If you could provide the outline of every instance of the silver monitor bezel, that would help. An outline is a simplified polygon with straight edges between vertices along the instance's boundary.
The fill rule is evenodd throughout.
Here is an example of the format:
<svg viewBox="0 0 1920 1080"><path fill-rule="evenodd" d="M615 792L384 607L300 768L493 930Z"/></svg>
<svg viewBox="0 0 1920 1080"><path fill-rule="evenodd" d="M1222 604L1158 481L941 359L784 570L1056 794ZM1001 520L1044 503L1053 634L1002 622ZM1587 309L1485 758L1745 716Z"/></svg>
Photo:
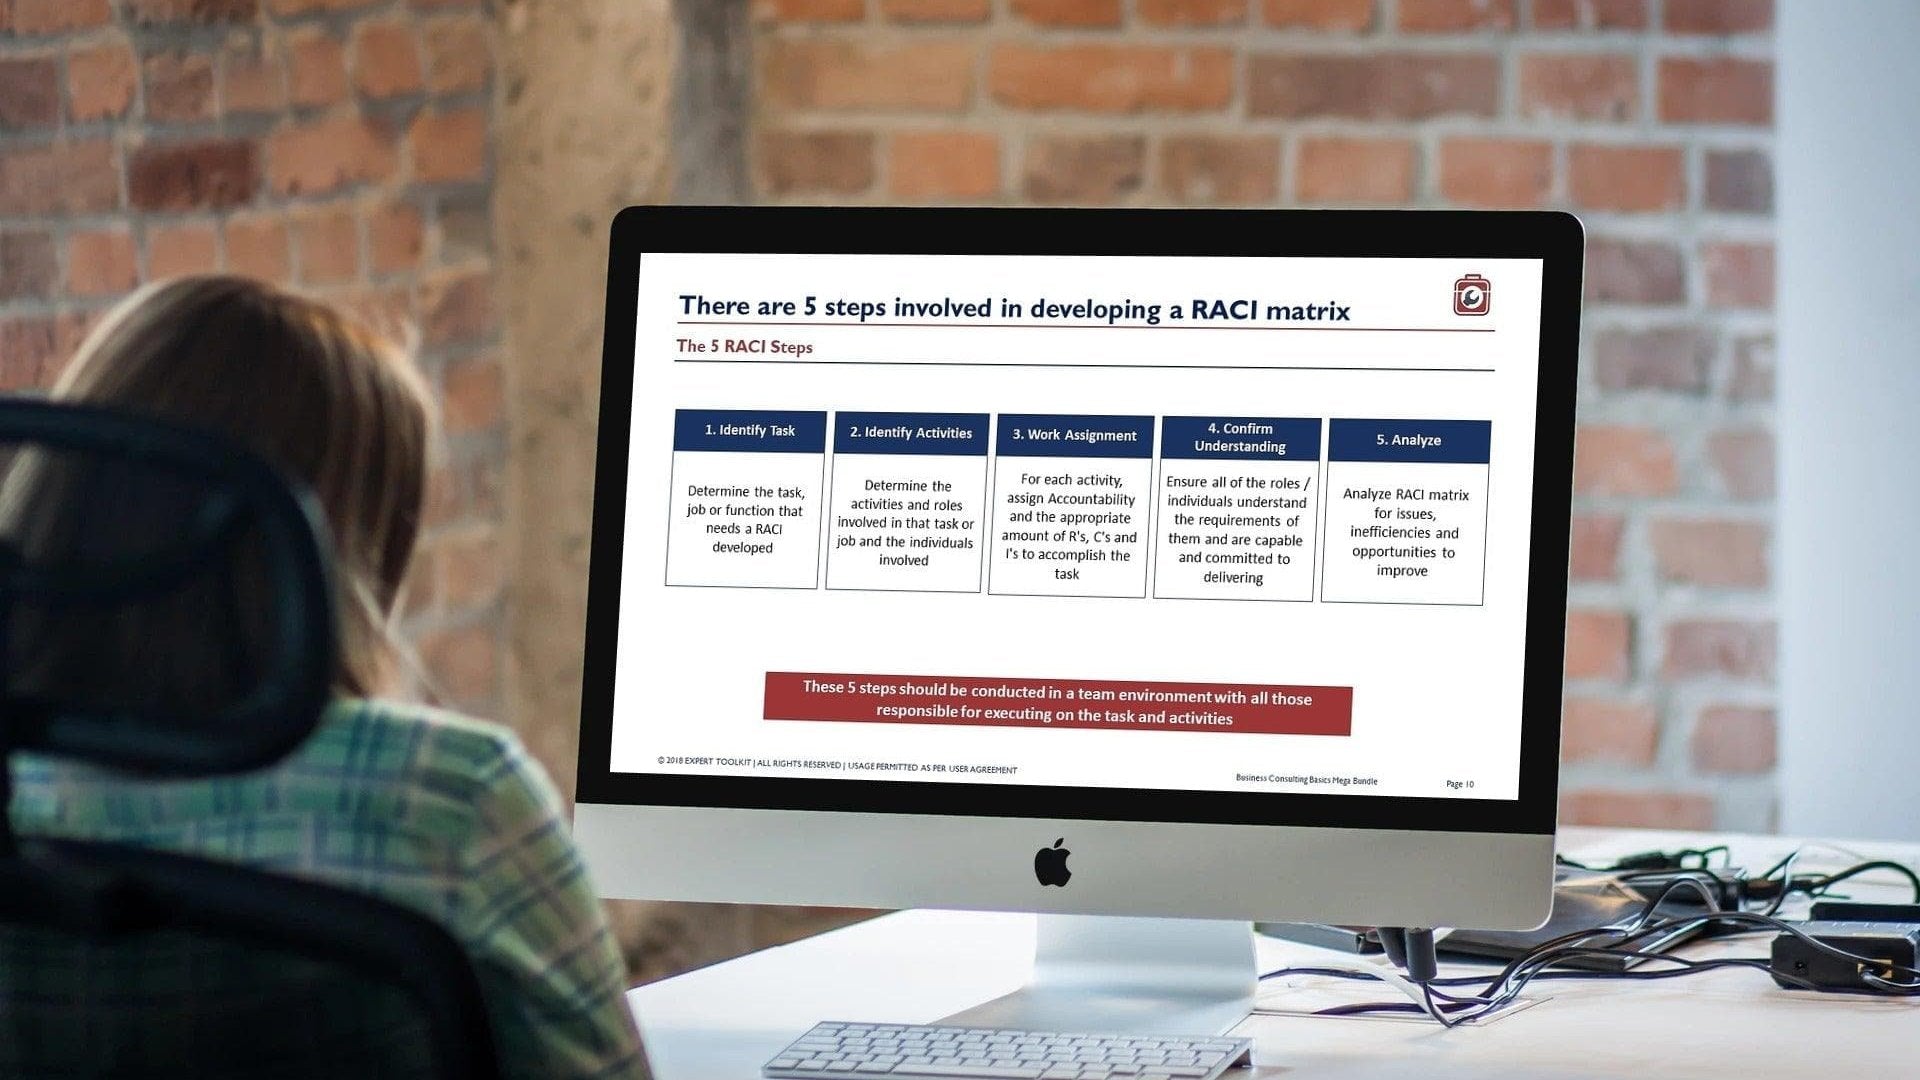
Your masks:
<svg viewBox="0 0 1920 1080"><path fill-rule="evenodd" d="M912 906L1521 928L1544 922L1551 896L1583 234L1577 218L1552 212L1049 210L985 208L630 207L615 219L610 254L575 831L603 894L620 897L888 907ZM633 329L640 266L646 252L796 252L1539 258L1543 263L1540 369L1519 799L1511 800L1042 788L1002 785L613 773L609 766L627 463L635 374ZM1041 887L1031 871L1032 851L1061 835L1076 848L1072 888Z"/></svg>

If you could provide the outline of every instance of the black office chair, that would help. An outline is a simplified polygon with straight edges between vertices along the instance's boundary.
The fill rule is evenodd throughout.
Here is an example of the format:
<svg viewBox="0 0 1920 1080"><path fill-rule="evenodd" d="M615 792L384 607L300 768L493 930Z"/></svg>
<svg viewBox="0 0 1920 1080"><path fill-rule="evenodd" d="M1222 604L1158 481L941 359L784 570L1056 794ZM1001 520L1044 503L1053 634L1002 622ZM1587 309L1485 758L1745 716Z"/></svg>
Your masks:
<svg viewBox="0 0 1920 1080"><path fill-rule="evenodd" d="M0 806L11 808L14 755L23 751L110 771L125 784L243 772L271 766L308 738L328 702L337 653L333 580L317 504L256 459L206 434L96 409L0 398L0 622ZM474 968L455 938L428 917L366 895L224 863L119 844L20 836L0 814L0 1076L382 1076L490 1078L499 1074L487 1014ZM225 610L226 617L177 619L181 640L143 641L123 632L125 611L193 601L187 612L246 595L271 597L270 610Z"/></svg>

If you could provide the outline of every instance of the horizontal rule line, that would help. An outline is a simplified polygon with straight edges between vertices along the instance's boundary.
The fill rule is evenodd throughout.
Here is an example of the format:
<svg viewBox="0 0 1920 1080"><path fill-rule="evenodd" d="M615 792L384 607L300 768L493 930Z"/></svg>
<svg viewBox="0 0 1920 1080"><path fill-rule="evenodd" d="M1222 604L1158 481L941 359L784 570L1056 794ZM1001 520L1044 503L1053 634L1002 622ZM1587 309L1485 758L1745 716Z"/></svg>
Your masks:
<svg viewBox="0 0 1920 1080"><path fill-rule="evenodd" d="M1030 367L1043 368L1090 368L1127 370L1140 369L1245 371L1256 370L1343 371L1397 373L1419 372L1442 373L1493 373L1496 369L1489 367L1441 367L1241 364L1232 365L1119 363L1000 363L969 361L830 360L760 360L743 358L675 357L675 363L832 365L883 366L970 366L1004 368Z"/></svg>
<svg viewBox="0 0 1920 1080"><path fill-rule="evenodd" d="M742 320L683 320L677 320L676 325L701 326L843 327L945 329L959 328L982 329L1160 330L1269 331L1320 332L1436 333L1493 333L1496 328L1483 326L1441 327L1287 326L1211 326L1160 324L1044 323L978 323Z"/></svg>

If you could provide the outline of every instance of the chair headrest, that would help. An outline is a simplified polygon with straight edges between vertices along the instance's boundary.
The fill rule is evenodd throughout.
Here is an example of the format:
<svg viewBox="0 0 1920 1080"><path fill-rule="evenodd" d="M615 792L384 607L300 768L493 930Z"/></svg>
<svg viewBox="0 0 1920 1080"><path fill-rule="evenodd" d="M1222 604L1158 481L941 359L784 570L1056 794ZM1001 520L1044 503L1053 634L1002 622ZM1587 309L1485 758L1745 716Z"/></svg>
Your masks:
<svg viewBox="0 0 1920 1080"><path fill-rule="evenodd" d="M338 656L336 599L327 529L316 499L267 463L220 436L118 411L23 399L0 399L0 748L26 749L142 773L181 776L247 771L279 761L312 732L331 697ZM181 687L223 686L210 700L193 700ZM201 658L219 670L202 679L185 658Z"/></svg>

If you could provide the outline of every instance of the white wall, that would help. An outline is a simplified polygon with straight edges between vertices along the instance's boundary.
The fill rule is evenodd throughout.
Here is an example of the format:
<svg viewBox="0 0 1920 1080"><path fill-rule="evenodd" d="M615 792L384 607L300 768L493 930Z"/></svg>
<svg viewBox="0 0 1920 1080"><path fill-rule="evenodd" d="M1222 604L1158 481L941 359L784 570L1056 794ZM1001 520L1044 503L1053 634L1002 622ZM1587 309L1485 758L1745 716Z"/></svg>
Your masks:
<svg viewBox="0 0 1920 1080"><path fill-rule="evenodd" d="M1920 838L1920 594L1920 115L1920 4L1905 0L1784 0L1778 33L1780 305L1779 380L1782 729L1782 829L1790 833Z"/></svg>

